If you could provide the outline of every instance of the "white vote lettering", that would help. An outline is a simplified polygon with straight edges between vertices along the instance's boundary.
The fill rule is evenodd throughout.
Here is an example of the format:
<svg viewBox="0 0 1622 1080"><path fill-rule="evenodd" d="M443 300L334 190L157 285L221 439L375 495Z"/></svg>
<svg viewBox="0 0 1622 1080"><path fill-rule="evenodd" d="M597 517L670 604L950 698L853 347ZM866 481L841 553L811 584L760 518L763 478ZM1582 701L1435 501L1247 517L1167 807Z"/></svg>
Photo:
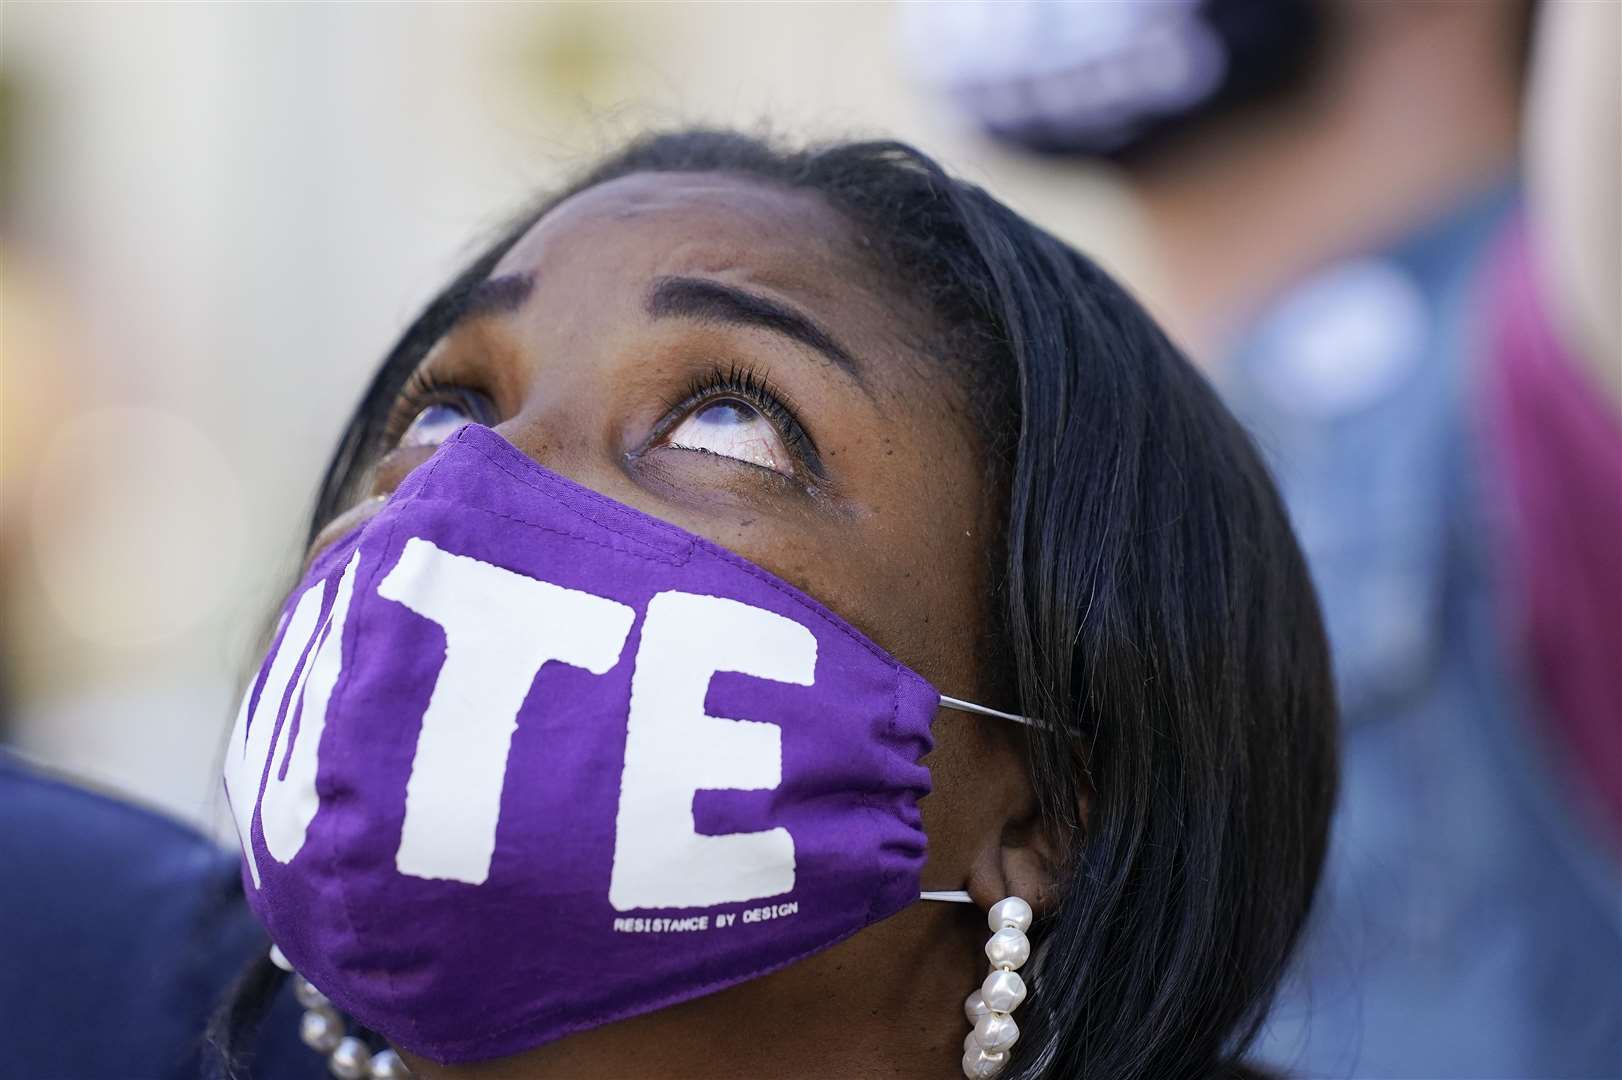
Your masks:
<svg viewBox="0 0 1622 1080"><path fill-rule="evenodd" d="M300 677L300 688L293 696L270 756L271 763L261 797L260 819L267 850L278 861L286 865L302 848L319 804L316 785L319 748L331 697L342 670L342 641L360 556L358 550L350 559L339 580L332 609ZM285 778L277 774L275 749L288 743L290 723L296 714L300 721L295 743L286 751Z"/></svg>
<svg viewBox="0 0 1622 1080"><path fill-rule="evenodd" d="M693 797L701 789L772 789L781 783L781 729L773 723L709 716L703 704L713 673L724 671L801 685L813 683L817 641L807 628L782 616L729 599L671 591L657 594L648 605L633 679L609 899L615 909L699 907L778 895L793 890L796 869L793 839L785 828L726 835L700 835L694 830Z"/></svg>
<svg viewBox="0 0 1622 1080"><path fill-rule="evenodd" d="M809 629L790 619L731 599L667 590L648 603L632 680L609 897L615 909L706 907L778 896L794 889L795 843L786 828L720 835L697 834L692 801L701 790L768 790L782 783L781 728L771 722L710 716L704 704L713 675L723 671L809 687L814 680L818 644ZM633 608L610 599L542 581L411 538L376 592L441 626L446 651L423 717L405 795L405 814L395 867L404 875L479 884L487 879L495 846L505 774L518 714L541 668L551 660L601 675L615 667L635 619ZM327 619L319 620L326 583L316 583L301 595L285 625L256 704L250 686L242 701L226 759L225 788L254 885L261 876L250 838L256 804L270 856L286 864L301 850L319 806L316 778L329 705L343 669L343 638L361 558L358 551L344 567Z"/></svg>
<svg viewBox="0 0 1622 1080"><path fill-rule="evenodd" d="M318 582L302 594L291 615L285 622L281 641L273 657L255 709L249 710L253 699L253 684L246 689L227 750L224 778L227 796L254 886L258 888L260 877L251 838L251 827L270 753L280 706L315 629L326 583Z"/></svg>
<svg viewBox="0 0 1622 1080"><path fill-rule="evenodd" d="M395 866L402 874L478 884L487 879L494 847L507 760L519 710L543 664L552 660L602 675L615 665L635 617L633 608L596 595L547 583L473 558L445 552L427 540L413 537L378 587L378 595L396 601L442 626L446 639L445 657L424 716L406 792L405 818Z"/></svg>

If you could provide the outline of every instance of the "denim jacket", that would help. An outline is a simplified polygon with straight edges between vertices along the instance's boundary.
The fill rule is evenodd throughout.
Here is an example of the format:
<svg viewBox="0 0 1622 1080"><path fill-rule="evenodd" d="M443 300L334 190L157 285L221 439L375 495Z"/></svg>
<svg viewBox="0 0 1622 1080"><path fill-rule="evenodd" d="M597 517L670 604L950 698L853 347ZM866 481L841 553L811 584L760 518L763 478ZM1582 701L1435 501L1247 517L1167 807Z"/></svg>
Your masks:
<svg viewBox="0 0 1622 1080"><path fill-rule="evenodd" d="M1482 452L1492 435L1478 423L1475 385L1486 357L1478 287L1483 263L1516 207L1515 191L1501 188L1386 250L1329 265L1271 305L1225 368L1225 393L1275 471L1319 589L1336 664L1343 716L1342 790L1314 919L1255 1053L1261 1060L1301 1077L1484 1078L1622 1077L1622 878L1570 811L1541 728L1539 703L1504 630L1513 620L1495 543L1501 531L1501 493Z"/></svg>

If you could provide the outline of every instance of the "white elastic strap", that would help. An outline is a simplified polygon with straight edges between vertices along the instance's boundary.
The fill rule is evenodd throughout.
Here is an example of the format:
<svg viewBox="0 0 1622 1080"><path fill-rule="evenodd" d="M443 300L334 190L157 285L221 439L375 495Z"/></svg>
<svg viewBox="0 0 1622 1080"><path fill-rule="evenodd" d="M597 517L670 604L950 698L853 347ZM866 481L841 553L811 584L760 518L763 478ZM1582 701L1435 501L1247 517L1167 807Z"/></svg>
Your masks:
<svg viewBox="0 0 1622 1080"><path fill-rule="evenodd" d="M1000 711L964 700L941 694L939 700L941 707L982 715L1039 728L1046 727L1041 722L1018 715Z"/></svg>
<svg viewBox="0 0 1622 1080"><path fill-rule="evenodd" d="M967 891L921 891L920 899L926 901L933 901L963 903L974 903Z"/></svg>

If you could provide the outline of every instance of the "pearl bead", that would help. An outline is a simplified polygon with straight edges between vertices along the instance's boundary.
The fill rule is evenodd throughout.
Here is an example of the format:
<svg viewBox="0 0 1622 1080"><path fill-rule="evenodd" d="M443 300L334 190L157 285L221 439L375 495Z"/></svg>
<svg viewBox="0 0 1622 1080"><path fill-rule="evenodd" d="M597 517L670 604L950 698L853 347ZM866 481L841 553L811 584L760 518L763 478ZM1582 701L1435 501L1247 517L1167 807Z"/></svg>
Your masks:
<svg viewBox="0 0 1622 1080"><path fill-rule="evenodd" d="M1030 954L1030 944L1024 933L1017 929L1006 927L997 931L988 941L984 951L994 967L1016 969L1025 963Z"/></svg>
<svg viewBox="0 0 1622 1080"><path fill-rule="evenodd" d="M987 977L983 983L980 991L982 998L991 1010L997 1012L1010 1013L1024 1001L1027 995L1027 988L1021 976L1014 971L994 970Z"/></svg>
<svg viewBox="0 0 1622 1080"><path fill-rule="evenodd" d="M367 1080L371 1058L370 1050L362 1040L351 1036L343 1039L331 1053L328 1059L329 1068L333 1076L340 1080Z"/></svg>
<svg viewBox="0 0 1622 1080"><path fill-rule="evenodd" d="M321 1008L329 1004L328 999L308 981L299 975L294 977L294 992L296 1000L307 1009Z"/></svg>
<svg viewBox="0 0 1622 1080"><path fill-rule="evenodd" d="M320 1053L327 1054L336 1049L344 1034L344 1025L337 1015L328 1008L308 1010L303 1014L300 1027L300 1037L305 1044Z"/></svg>
<svg viewBox="0 0 1622 1080"><path fill-rule="evenodd" d="M963 1074L971 1080L990 1080L1000 1073L1008 1061L1008 1056L1006 1052L989 1053L983 1050L976 1050L964 1054L962 1061Z"/></svg>
<svg viewBox="0 0 1622 1080"><path fill-rule="evenodd" d="M976 1023L980 1017L990 1011L989 1007L984 1001L980 992L976 991L969 995L965 1002L964 1010L968 1022L972 1024Z"/></svg>
<svg viewBox="0 0 1622 1080"><path fill-rule="evenodd" d="M993 932L1007 927L1025 932L1029 930L1033 920L1033 913L1029 904L1018 896L1010 896L994 904L988 911L988 926Z"/></svg>
<svg viewBox="0 0 1622 1080"><path fill-rule="evenodd" d="M1006 1050L1016 1042L1019 1036L1018 1024L1007 1013L991 1012L984 1016L977 1022L973 1033L975 1040L985 1051L993 1053Z"/></svg>
<svg viewBox="0 0 1622 1080"><path fill-rule="evenodd" d="M273 944L269 950L269 958L274 965L282 971L291 973L294 969L280 948Z"/></svg>
<svg viewBox="0 0 1622 1080"><path fill-rule="evenodd" d="M978 1051L981 1048L975 1038L975 1033L971 1030L964 1038L963 1049L965 1055Z"/></svg>
<svg viewBox="0 0 1622 1080"><path fill-rule="evenodd" d="M410 1072L404 1062L393 1049L384 1049L372 1057L370 1068L370 1080L409 1080Z"/></svg>

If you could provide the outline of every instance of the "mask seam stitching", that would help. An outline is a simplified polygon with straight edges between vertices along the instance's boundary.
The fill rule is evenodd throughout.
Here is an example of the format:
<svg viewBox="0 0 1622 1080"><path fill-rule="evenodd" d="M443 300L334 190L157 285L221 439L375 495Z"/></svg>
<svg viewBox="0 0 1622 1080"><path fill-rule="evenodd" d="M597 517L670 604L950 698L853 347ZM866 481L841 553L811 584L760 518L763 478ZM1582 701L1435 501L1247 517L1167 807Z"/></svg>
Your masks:
<svg viewBox="0 0 1622 1080"><path fill-rule="evenodd" d="M444 496L423 494L410 496L413 501L425 501L446 506L456 512L473 512L501 519L518 525L588 543L616 553L643 560L678 567L684 566L691 561L692 554L691 550L680 556L659 557L619 547L584 533L542 524L485 507L459 503ZM636 542L631 538L614 533L618 537ZM534 575L524 574L528 578Z"/></svg>
<svg viewBox="0 0 1622 1080"><path fill-rule="evenodd" d="M884 772L884 782L887 789L905 788L907 786L897 784L892 759L896 739L903 675L897 669L892 692L892 708L886 727L886 737ZM879 889L870 901L863 925L868 926L876 922L876 913L882 900L888 897L890 890L900 871L892 869L881 873ZM863 795L864 806L882 823L885 816L883 811L872 802L876 792L870 790ZM881 828L876 831L875 840L882 851L883 834Z"/></svg>
<svg viewBox="0 0 1622 1080"><path fill-rule="evenodd" d="M591 489L550 473L534 471L545 469L492 430L491 435L501 441L503 448L520 457L528 467L525 473L518 472L471 439L461 439L464 443L509 476L527 486L551 497L572 514L644 548L659 550L656 546L629 534L623 527L601 521L567 505L560 497L559 487L564 495L575 494L617 518L640 513L633 508L610 499ZM644 514L645 524L672 535L684 548L691 549L696 538L672 524Z"/></svg>
<svg viewBox="0 0 1622 1080"><path fill-rule="evenodd" d="M329 849L328 868L338 894L339 908L349 928L351 938L358 940L360 936L352 909L344 875L339 873L338 860L338 837L329 831ZM398 515L390 525L388 534L381 548L382 555L377 559L368 582L367 595L375 595L378 580L383 575L385 558L399 530L400 520ZM439 458L431 465L422 485L402 502L402 506L417 501L427 489L443 460ZM345 679L342 702L335 700L329 704L329 711L346 703L352 695L353 679ZM381 973L390 999L394 999L397 994L391 971L383 969ZM363 612L356 622L354 648L358 653L361 636L365 630L365 616ZM417 1027L413 1022L412 1028L415 1035Z"/></svg>

